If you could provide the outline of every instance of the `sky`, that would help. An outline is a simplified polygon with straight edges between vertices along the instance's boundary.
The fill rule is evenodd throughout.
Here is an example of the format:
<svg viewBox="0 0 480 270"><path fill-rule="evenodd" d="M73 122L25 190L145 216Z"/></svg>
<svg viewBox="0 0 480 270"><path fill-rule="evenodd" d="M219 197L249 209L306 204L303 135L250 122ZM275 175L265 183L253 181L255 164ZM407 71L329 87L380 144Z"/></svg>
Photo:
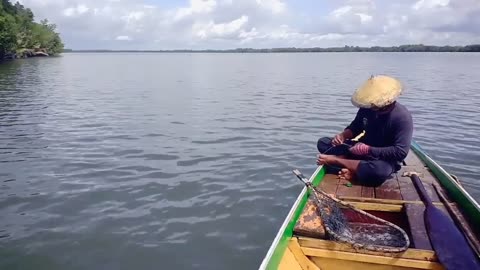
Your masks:
<svg viewBox="0 0 480 270"><path fill-rule="evenodd" d="M350 45L355 46L389 46L405 44L456 45L480 44L480 0L330 0L184 0L180 1L168 0L21 0L20 3L32 9L38 21L45 18L56 24L67 49L137 49L152 50L175 49L221 49L244 48L300 47L329 47Z"/></svg>

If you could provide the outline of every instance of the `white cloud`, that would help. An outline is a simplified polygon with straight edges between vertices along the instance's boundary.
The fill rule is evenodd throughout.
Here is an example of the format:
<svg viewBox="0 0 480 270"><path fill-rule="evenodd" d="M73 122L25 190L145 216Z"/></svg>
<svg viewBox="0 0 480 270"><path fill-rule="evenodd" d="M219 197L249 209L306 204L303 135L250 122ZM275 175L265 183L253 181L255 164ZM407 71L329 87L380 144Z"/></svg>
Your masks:
<svg viewBox="0 0 480 270"><path fill-rule="evenodd" d="M131 21L136 21L140 20L145 16L145 12L141 11L134 11L129 13L126 15L122 17L128 21L126 22Z"/></svg>
<svg viewBox="0 0 480 270"><path fill-rule="evenodd" d="M480 43L480 0L406 0L398 1L366 0L347 0L331 1L328 6L316 1L313 6L299 4L293 0L190 0L185 3L173 2L176 6L157 4L153 1L139 0L22 0L23 4L32 9L38 20L45 18L56 24L67 47L77 49L109 48L116 49L234 48L244 46L255 47L318 46L322 47L352 45L366 46L379 45L396 45L410 43L439 44L456 44Z"/></svg>
<svg viewBox="0 0 480 270"><path fill-rule="evenodd" d="M121 36L117 36L115 39L115 40L120 41L131 41L132 39L128 36L123 35Z"/></svg>
<svg viewBox="0 0 480 270"><path fill-rule="evenodd" d="M354 14L360 17L360 20L362 24L365 23L371 22L373 17L371 15L360 13L356 13Z"/></svg>
<svg viewBox="0 0 480 270"><path fill-rule="evenodd" d="M425 9L429 9L442 7L446 7L449 3L451 1L447 0L420 0L414 4L412 8L416 10Z"/></svg>
<svg viewBox="0 0 480 270"><path fill-rule="evenodd" d="M334 17L338 18L351 12L352 10L352 6L347 5L336 9L331 12L331 15Z"/></svg>
<svg viewBox="0 0 480 270"><path fill-rule="evenodd" d="M76 16L81 15L89 11L89 8L86 6L82 4L81 4L74 7L70 7L63 10L63 15L68 17L72 16Z"/></svg>
<svg viewBox="0 0 480 270"><path fill-rule="evenodd" d="M272 13L277 14L282 13L286 11L286 5L283 1L279 0L257 0L255 1L259 4L258 5L271 11Z"/></svg>
<svg viewBox="0 0 480 270"><path fill-rule="evenodd" d="M239 32L245 25L248 21L248 16L243 15L239 18L230 22L226 23L222 23L216 24L212 21L205 23L196 23L191 27L196 36L200 37L202 39L211 38L209 37L218 38L227 37Z"/></svg>
<svg viewBox="0 0 480 270"><path fill-rule="evenodd" d="M208 13L212 12L215 8L217 4L218 3L214 0L190 0L190 4L189 7L183 8L179 8L176 12L174 18L176 20L180 20L186 17L190 16L194 14Z"/></svg>

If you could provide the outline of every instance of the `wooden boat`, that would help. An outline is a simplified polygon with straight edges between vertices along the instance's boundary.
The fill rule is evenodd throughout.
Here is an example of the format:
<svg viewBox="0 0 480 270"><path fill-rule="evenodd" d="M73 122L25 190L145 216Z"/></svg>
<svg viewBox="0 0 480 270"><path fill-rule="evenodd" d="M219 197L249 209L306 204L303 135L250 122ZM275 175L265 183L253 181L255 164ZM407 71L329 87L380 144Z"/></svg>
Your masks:
<svg viewBox="0 0 480 270"><path fill-rule="evenodd" d="M335 175L325 174L325 169L320 166L309 179L312 183L339 199L397 225L406 231L410 240L410 246L406 251L398 253L375 252L355 249L346 244L327 240L322 224L315 205L309 196L309 192L304 188L294 203L261 264L259 269L318 270L342 269L347 270L367 269L372 270L395 269L431 269L440 270L445 268L439 261L433 249L425 226L423 213L425 208L411 180L403 173L413 171L418 172L428 193L435 205L444 210L466 237L478 256L480 233L480 205L469 195L456 178L445 170L423 151L417 143L413 142L408 155L399 171L379 187L374 188L355 185L347 185L346 181L338 179Z"/></svg>

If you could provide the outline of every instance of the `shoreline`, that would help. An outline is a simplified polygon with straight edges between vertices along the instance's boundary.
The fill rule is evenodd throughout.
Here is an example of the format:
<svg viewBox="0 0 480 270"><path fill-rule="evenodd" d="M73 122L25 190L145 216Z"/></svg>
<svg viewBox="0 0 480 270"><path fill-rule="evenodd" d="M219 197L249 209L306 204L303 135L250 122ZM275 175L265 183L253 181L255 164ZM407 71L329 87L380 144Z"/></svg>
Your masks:
<svg viewBox="0 0 480 270"><path fill-rule="evenodd" d="M82 49L78 50L72 49L64 49L63 53L145 53L313 53L317 52L321 53L330 52L409 52L480 52L480 44L475 44L460 46L437 46L418 44L411 45L405 45L385 47L379 46L365 47L355 46L333 47L329 47L325 48L317 47L300 48L294 47L262 48L246 48L224 49L182 49L160 50L144 50L140 49L122 50L100 49Z"/></svg>
<svg viewBox="0 0 480 270"><path fill-rule="evenodd" d="M3 60L10 60L26 58L37 57L46 57L51 56L43 49L22 49L14 53L8 53L3 56Z"/></svg>
<svg viewBox="0 0 480 270"><path fill-rule="evenodd" d="M283 53L287 54L289 53L293 54L310 53L380 53L378 54L385 53L476 53L480 52L480 51L377 51L379 52L371 51L250 51L246 52L232 51L147 51L135 50L103 51L93 50L91 51L74 51L62 52L62 54L79 53L79 54L98 53L109 53L113 54L118 53L131 53L168 54L182 53L203 54L266 54Z"/></svg>

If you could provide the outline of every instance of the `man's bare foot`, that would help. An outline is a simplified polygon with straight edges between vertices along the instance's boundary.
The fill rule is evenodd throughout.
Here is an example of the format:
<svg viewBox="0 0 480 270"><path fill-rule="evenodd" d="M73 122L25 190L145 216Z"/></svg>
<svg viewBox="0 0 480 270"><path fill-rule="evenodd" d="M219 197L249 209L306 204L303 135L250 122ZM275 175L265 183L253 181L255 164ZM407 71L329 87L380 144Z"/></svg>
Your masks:
<svg viewBox="0 0 480 270"><path fill-rule="evenodd" d="M329 155L319 154L317 157L317 165L331 165L336 163L336 161L337 157L333 155Z"/></svg>
<svg viewBox="0 0 480 270"><path fill-rule="evenodd" d="M338 174L339 178L342 179L349 181L352 181L354 177L351 171L345 168L343 168Z"/></svg>

